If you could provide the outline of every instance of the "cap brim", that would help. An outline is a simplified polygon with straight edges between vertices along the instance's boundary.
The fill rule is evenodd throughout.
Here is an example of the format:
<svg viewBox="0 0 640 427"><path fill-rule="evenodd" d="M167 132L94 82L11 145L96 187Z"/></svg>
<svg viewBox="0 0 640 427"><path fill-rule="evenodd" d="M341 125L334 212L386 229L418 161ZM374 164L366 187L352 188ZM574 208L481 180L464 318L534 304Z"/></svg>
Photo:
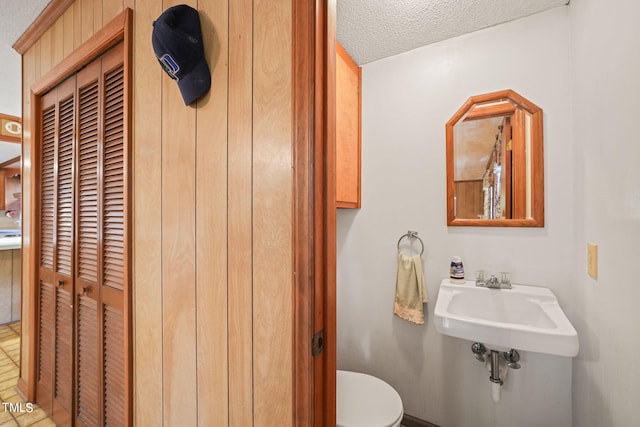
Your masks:
<svg viewBox="0 0 640 427"><path fill-rule="evenodd" d="M211 85L211 74L205 58L203 56L194 68L187 74L178 80L178 86L186 106L190 105L208 91Z"/></svg>

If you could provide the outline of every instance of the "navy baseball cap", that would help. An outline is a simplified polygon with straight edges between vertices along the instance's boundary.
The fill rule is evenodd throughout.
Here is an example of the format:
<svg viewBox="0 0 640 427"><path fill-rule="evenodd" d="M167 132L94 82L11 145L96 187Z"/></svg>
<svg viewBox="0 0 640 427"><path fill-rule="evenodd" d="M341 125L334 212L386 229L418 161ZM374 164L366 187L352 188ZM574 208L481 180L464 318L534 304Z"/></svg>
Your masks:
<svg viewBox="0 0 640 427"><path fill-rule="evenodd" d="M211 87L211 74L204 55L201 26L198 11L187 5L178 5L169 8L163 12L153 24L152 39L153 49L158 60L165 71L172 79L176 80L185 104L189 105L206 93Z"/></svg>

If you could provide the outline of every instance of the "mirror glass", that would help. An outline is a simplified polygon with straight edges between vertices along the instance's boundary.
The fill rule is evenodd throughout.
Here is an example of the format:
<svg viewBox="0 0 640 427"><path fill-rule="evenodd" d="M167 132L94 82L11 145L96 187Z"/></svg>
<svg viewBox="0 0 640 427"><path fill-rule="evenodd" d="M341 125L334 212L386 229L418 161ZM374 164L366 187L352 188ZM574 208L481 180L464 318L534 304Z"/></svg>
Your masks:
<svg viewBox="0 0 640 427"><path fill-rule="evenodd" d="M21 185L20 175L21 157L22 146L21 145L22 128L20 118L4 114L0 114L0 191L0 195L4 193L3 200L0 200L0 215L4 214L8 219L0 218L0 229L13 228L20 225Z"/></svg>
<svg viewBox="0 0 640 427"><path fill-rule="evenodd" d="M544 222L543 158L542 109L511 90L506 90L472 97L456 112L446 125L447 146L447 210L448 226L509 226L542 227Z"/></svg>
<svg viewBox="0 0 640 427"><path fill-rule="evenodd" d="M20 158L22 149L21 144L22 127L20 118L0 113L0 168L13 167L16 163L19 165Z"/></svg>

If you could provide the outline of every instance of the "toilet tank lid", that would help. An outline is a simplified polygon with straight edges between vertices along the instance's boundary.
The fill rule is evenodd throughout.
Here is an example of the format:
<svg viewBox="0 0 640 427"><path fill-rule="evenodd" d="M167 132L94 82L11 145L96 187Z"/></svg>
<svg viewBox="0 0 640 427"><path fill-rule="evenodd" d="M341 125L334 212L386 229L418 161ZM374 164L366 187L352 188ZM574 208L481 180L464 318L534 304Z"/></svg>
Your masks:
<svg viewBox="0 0 640 427"><path fill-rule="evenodd" d="M357 427L361 426L374 427L390 427L398 425L403 415L403 407L401 399L397 391L387 383L376 377L367 374L338 370L337 375L337 427Z"/></svg>

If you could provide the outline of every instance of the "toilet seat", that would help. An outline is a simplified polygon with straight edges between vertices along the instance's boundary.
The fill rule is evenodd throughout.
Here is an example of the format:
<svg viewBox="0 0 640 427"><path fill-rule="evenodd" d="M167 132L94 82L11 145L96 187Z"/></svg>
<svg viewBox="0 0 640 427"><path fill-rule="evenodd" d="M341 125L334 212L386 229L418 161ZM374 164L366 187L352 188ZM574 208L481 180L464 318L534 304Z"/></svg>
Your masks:
<svg viewBox="0 0 640 427"><path fill-rule="evenodd" d="M337 427L394 427L399 426L403 416L403 406L399 394L388 384L380 379L367 374L337 370Z"/></svg>

